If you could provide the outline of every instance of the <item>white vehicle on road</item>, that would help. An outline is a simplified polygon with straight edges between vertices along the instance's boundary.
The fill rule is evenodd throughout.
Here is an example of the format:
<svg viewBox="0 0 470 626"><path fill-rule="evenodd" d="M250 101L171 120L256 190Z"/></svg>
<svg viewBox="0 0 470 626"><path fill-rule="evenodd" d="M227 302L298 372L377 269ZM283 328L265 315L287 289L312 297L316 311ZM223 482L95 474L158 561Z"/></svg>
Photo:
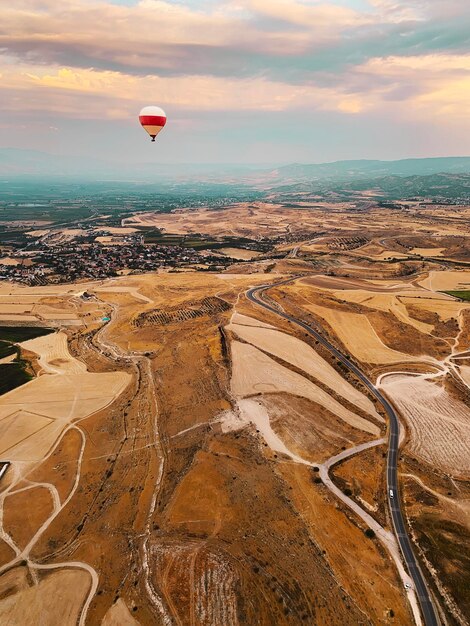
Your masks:
<svg viewBox="0 0 470 626"><path fill-rule="evenodd" d="M390 498L393 498L394 497L394 493L392 489L391 490L390 488L389 493Z"/></svg>

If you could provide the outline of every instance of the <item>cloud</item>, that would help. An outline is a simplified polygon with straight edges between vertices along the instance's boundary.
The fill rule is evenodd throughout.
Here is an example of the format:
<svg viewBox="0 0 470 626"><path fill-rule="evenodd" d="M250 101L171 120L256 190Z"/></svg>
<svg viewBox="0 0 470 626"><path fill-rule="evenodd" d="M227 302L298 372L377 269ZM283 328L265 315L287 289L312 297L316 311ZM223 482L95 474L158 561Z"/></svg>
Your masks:
<svg viewBox="0 0 470 626"><path fill-rule="evenodd" d="M9 110L19 115L33 111L58 114L79 119L133 119L136 110L157 96L158 104L169 109L176 118L212 111L289 111L331 111L351 115L372 111L400 113L405 117L425 115L436 118L452 114L453 119L469 118L470 111L470 55L429 55L425 56L377 58L355 68L344 77L340 85L325 86L312 84L295 86L262 78L237 79L208 76L177 77L135 76L118 72L62 68L55 71L39 71L33 67L23 67L20 74L7 69L3 73L4 110ZM21 95L33 91L35 95L34 101Z"/></svg>
<svg viewBox="0 0 470 626"><path fill-rule="evenodd" d="M0 29L0 49L25 61L39 64L101 69L139 75L180 76L196 74L229 77L250 77L259 76L299 85L322 72L339 74L346 69L375 57L453 50L460 51L469 44L469 31L462 17L465 7L458 13L456 7L443 17L432 0L427 11L425 3L417 0L407 3L375 0L371 10L361 12L330 2L300 2L296 0L240 0L236 2L211 3L205 10L161 0L142 0L134 6L117 5L97 0L18 0L2 10Z"/></svg>
<svg viewBox="0 0 470 626"><path fill-rule="evenodd" d="M34 67L24 66L20 74L6 70L3 85L4 100L3 108L19 115L23 111L28 114L33 110L46 113L58 113L80 119L133 119L135 111L158 95L158 104L171 110L178 116L206 111L284 111L292 109L321 110L356 113L365 109L367 105L358 94L352 95L345 89L312 85L294 86L262 78L235 79L209 76L175 77L137 76L124 74L119 72L62 68L53 72L41 71ZM31 91L35 93L34 101L21 95Z"/></svg>
<svg viewBox="0 0 470 626"><path fill-rule="evenodd" d="M416 124L428 124L430 130L455 126L470 130L470 28L470 3L454 0L371 0L367 2L296 0L191 0L175 2L160 0L17 0L2 8L0 27L0 72L2 121L13 127L41 125L50 131L62 119L92 124L104 120L111 124L133 119L142 105L153 101L167 109L174 126L199 128L201 123L219 135L229 115L231 120L265 115L275 117L282 113L286 130L294 126L294 119L317 120L326 114L329 120L373 120L376 125L393 123L398 128Z"/></svg>
<svg viewBox="0 0 470 626"><path fill-rule="evenodd" d="M405 103L406 109L414 116L426 115L433 119L452 117L452 121L468 121L470 114L470 54L462 55L443 55L432 54L419 56L375 58L356 70L357 75L362 74L369 85L375 82L383 100Z"/></svg>
<svg viewBox="0 0 470 626"><path fill-rule="evenodd" d="M353 9L332 3L325 2L321 3L304 3L293 0L246 0L244 5L251 13L275 20L279 23L294 24L304 29L313 29L318 32L321 28L331 32L339 31L339 29L369 23L373 19L371 14L363 13Z"/></svg>

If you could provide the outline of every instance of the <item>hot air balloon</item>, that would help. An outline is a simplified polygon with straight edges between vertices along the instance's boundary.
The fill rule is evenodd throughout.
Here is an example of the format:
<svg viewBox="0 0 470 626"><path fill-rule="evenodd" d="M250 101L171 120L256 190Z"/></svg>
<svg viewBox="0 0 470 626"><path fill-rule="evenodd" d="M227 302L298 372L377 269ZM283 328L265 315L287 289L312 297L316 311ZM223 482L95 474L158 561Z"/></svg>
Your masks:
<svg viewBox="0 0 470 626"><path fill-rule="evenodd" d="M166 114L160 107L154 106L146 106L140 111L139 120L143 128L150 136L154 143L155 138L165 125L166 123Z"/></svg>

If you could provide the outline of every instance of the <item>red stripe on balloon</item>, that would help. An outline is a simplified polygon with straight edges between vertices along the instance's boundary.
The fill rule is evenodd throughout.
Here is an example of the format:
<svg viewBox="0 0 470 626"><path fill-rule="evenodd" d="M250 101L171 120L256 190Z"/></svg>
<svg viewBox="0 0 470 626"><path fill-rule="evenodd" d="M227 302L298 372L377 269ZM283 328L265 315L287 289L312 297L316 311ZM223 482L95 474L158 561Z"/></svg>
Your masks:
<svg viewBox="0 0 470 626"><path fill-rule="evenodd" d="M138 117L141 125L159 126L161 127L165 126L166 122L166 117L162 116L144 115Z"/></svg>

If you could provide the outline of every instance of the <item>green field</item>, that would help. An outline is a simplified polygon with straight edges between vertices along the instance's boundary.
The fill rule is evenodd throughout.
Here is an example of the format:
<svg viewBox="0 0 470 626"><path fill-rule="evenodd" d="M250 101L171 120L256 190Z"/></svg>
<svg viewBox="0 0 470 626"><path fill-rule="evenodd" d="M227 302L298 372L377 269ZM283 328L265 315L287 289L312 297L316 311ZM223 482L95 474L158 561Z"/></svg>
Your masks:
<svg viewBox="0 0 470 626"><path fill-rule="evenodd" d="M3 341L0 340L0 359L2 359L6 357L16 353L17 349L14 345L9 342Z"/></svg>
<svg viewBox="0 0 470 626"><path fill-rule="evenodd" d="M144 238L145 244L154 244L172 246L180 246L186 248L191 248L196 250L205 249L216 249L226 247L242 248L248 244L252 244L253 240L247 238L226 236L218 239L208 238L201 234L182 235L168 234L163 234L159 229L141 227L137 230L144 234Z"/></svg>
<svg viewBox="0 0 470 626"><path fill-rule="evenodd" d="M27 382L33 378L26 370L26 362L22 361L18 361L7 364L0 364L0 395L1 395Z"/></svg>
<svg viewBox="0 0 470 626"><path fill-rule="evenodd" d="M464 301L470 301L470 290L459 290L455 291L447 291L443 292L460 299Z"/></svg>
<svg viewBox="0 0 470 626"><path fill-rule="evenodd" d="M33 378L27 371L27 361L19 358L20 349L13 344L49 334L54 331L52 329L39 327L18 327L0 326L0 359L15 353L17 354L16 359L10 363L0 364L0 395L22 385Z"/></svg>
<svg viewBox="0 0 470 626"><path fill-rule="evenodd" d="M0 326L0 342L17 343L52 333L53 329L41 327L34 327L26 326L22 327L4 326Z"/></svg>

